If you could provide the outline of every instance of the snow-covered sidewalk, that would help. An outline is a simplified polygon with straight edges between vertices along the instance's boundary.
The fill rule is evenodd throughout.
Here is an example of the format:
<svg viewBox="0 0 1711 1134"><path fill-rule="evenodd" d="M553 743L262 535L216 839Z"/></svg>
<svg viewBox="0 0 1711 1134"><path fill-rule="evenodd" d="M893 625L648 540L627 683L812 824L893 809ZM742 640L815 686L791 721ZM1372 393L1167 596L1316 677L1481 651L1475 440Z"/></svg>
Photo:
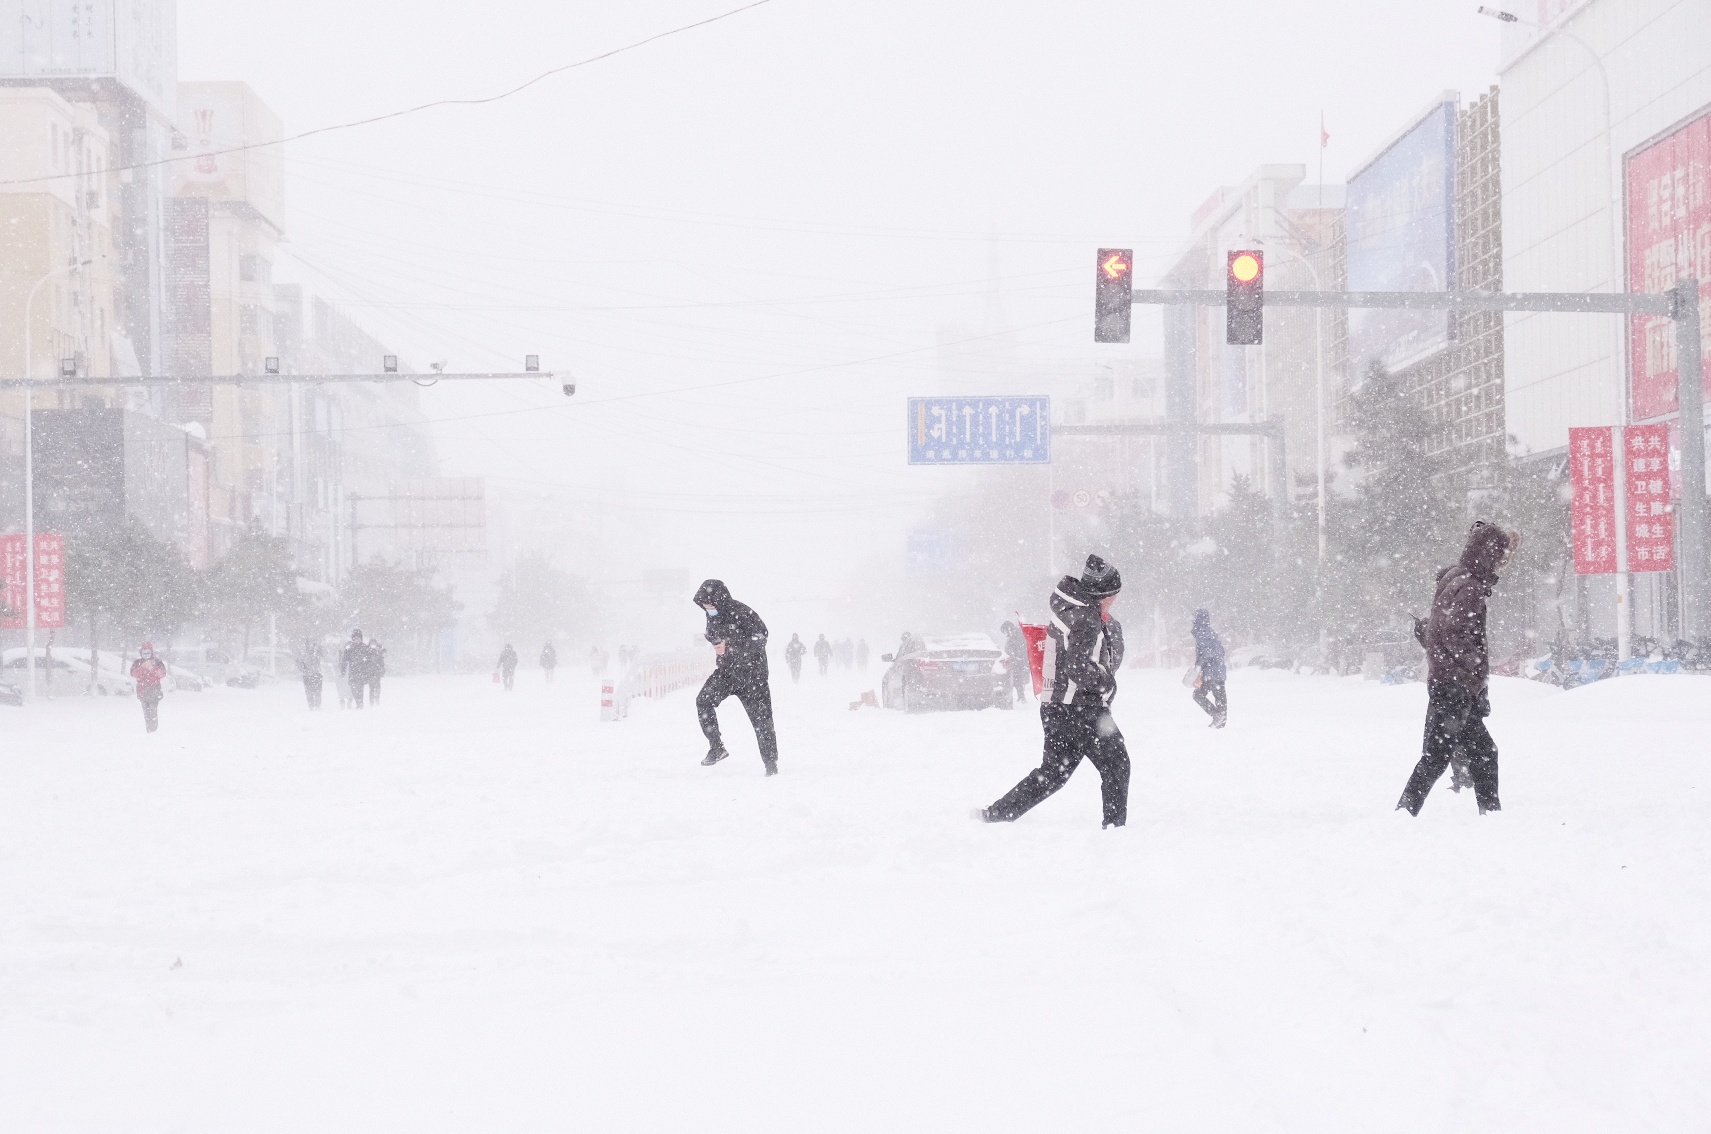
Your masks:
<svg viewBox="0 0 1711 1134"><path fill-rule="evenodd" d="M725 713L733 759L707 770L689 693L635 705L629 721L599 724L594 685L524 670L509 697L484 677L391 679L378 711L307 713L293 687L168 696L159 734L145 737L134 701L57 704L6 714L0 786L0 1128L9 1131L483 1131L1486 1131L1703 1131L1711 1110L1711 829L1706 810L1711 678L1633 677L1570 692L1499 679L1491 725L1502 752L1504 813L1483 818L1441 783L1418 821L1391 810L1418 749L1424 687L1236 671L1229 729L1212 733L1174 674L1127 670L1116 711L1136 763L1128 829L1101 832L1093 769L1013 827L968 820L1038 760L1039 718L1028 709L915 717L844 706L878 676L789 681L777 667L782 776L767 781L737 703Z"/></svg>

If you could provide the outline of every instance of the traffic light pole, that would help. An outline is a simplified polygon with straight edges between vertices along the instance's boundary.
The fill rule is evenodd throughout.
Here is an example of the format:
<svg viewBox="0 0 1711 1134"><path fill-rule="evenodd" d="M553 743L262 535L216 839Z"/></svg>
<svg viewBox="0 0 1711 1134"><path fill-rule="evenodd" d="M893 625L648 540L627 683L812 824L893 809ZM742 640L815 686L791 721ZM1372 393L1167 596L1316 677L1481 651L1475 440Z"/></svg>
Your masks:
<svg viewBox="0 0 1711 1134"><path fill-rule="evenodd" d="M1675 323L1682 495L1678 508L1678 562L1682 583L1682 633L1688 639L1711 633L1711 566L1711 549L1705 545L1711 534L1711 506L1706 497L1701 316L1698 279L1685 279L1666 293L1511 293L1471 291L1404 292L1265 291L1265 306L1310 308L1509 311L1665 316ZM1132 292L1132 303L1167 307L1167 330L1172 324L1168 313L1195 306L1225 307L1226 290L1137 289ZM1182 422L1171 422L1172 429L1181 430Z"/></svg>

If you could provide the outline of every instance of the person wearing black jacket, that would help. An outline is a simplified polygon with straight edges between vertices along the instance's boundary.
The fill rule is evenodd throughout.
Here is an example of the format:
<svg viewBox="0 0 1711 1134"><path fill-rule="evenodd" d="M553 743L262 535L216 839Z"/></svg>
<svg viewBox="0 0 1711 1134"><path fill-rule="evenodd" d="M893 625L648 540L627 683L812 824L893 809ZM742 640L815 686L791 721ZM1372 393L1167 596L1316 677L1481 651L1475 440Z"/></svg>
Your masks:
<svg viewBox="0 0 1711 1134"><path fill-rule="evenodd" d="M1500 810L1497 748L1483 721L1490 714L1487 603L1506 560L1520 544L1520 535L1480 521L1473 524L1458 562L1440 573L1423 636L1428 666L1428 704L1422 752L1396 807L1417 817L1431 788L1458 754L1466 761L1480 814Z"/></svg>
<svg viewBox="0 0 1711 1134"><path fill-rule="evenodd" d="M1064 576L1050 598L1051 619L1041 717L1045 734L1043 762L990 807L975 810L974 817L983 822L1011 822L1061 788L1084 757L1095 766L1102 778L1103 827L1120 827L1125 825L1130 771L1126 745L1110 711L1124 650L1121 626L1109 613L1122 585L1119 571L1098 556L1089 555L1082 577Z"/></svg>
<svg viewBox="0 0 1711 1134"><path fill-rule="evenodd" d="M509 692L513 690L515 672L519 662L519 657L511 643L507 642L497 660L497 667L501 673L504 691Z"/></svg>
<svg viewBox="0 0 1711 1134"><path fill-rule="evenodd" d="M1195 647L1195 662L1198 673L1192 698L1211 717L1210 728L1223 728L1227 722L1226 665L1225 648L1220 638L1211 627L1209 612L1204 608L1194 611L1191 631Z"/></svg>
<svg viewBox="0 0 1711 1134"><path fill-rule="evenodd" d="M557 662L557 652L552 642L548 641L544 645L539 656L539 664L544 673L545 683L552 684Z"/></svg>
<svg viewBox="0 0 1711 1134"><path fill-rule="evenodd" d="M733 695L741 702L754 729L767 776L777 775L777 744L770 694L767 653L768 629L755 611L734 599L723 582L709 578L698 588L693 601L706 612L706 639L712 643L717 656L716 667L696 698L698 719L711 748L701 765L712 766L730 755L722 744L716 710L718 705Z"/></svg>

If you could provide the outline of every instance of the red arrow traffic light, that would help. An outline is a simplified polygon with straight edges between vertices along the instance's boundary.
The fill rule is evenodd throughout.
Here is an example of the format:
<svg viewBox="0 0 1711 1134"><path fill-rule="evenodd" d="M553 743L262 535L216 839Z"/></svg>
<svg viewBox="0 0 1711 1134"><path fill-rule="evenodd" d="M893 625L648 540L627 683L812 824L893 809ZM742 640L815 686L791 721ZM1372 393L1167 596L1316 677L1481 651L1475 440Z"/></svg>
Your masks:
<svg viewBox="0 0 1711 1134"><path fill-rule="evenodd" d="M1098 250L1096 264L1095 342L1126 343L1130 341L1133 257L1132 250L1105 248Z"/></svg>

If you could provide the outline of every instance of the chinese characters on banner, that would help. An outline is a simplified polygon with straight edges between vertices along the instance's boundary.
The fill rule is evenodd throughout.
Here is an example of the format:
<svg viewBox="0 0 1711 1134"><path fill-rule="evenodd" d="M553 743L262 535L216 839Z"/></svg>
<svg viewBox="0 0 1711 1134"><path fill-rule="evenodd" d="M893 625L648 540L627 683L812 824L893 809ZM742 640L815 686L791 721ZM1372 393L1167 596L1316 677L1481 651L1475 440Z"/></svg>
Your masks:
<svg viewBox="0 0 1711 1134"><path fill-rule="evenodd" d="M1669 425L1629 426L1624 434L1626 488L1628 569L1635 572L1659 572L1673 570L1673 511L1671 507L1671 482L1669 464Z"/></svg>
<svg viewBox="0 0 1711 1134"><path fill-rule="evenodd" d="M1627 205L1628 289L1635 292L1662 293L1689 276L1700 280L1702 311L1711 306L1711 144L1711 115L1704 115L1631 156L1626 163ZM1674 413L1678 405L1674 322L1662 315L1633 315L1630 338L1633 418L1643 421ZM1706 337L1702 357L1711 361L1711 318L1701 326Z"/></svg>
<svg viewBox="0 0 1711 1134"><path fill-rule="evenodd" d="M58 629L65 627L64 557L62 536L57 533L36 533L36 626L43 629ZM0 629L22 629L26 626L25 608L27 584L27 564L25 558L25 537L21 535L0 535L0 581L4 582L0 595Z"/></svg>
<svg viewBox="0 0 1711 1134"><path fill-rule="evenodd" d="M1613 435L1611 427L1570 428L1569 448L1572 495L1571 515L1574 565L1577 574L1615 573L1617 565Z"/></svg>

